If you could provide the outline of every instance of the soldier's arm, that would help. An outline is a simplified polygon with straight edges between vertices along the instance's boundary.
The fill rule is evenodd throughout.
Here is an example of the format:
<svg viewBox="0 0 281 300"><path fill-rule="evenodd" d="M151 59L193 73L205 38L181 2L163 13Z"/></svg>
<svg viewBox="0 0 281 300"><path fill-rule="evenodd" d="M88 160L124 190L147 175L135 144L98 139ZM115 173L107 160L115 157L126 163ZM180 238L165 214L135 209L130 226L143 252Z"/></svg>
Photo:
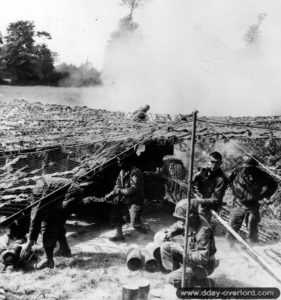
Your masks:
<svg viewBox="0 0 281 300"><path fill-rule="evenodd" d="M38 238L39 232L40 234L42 220L40 210L39 203L38 205L33 207L31 211L31 218L29 231L28 240L26 244L25 245L24 244L20 253L20 258L21 260L25 260L28 256L33 246L36 242Z"/></svg>
<svg viewBox="0 0 281 300"><path fill-rule="evenodd" d="M185 224L181 221L179 221L173 224L173 225L169 227L165 237L166 242L167 241L171 240L174 236L178 235L183 234L185 230L184 225Z"/></svg>
<svg viewBox="0 0 281 300"><path fill-rule="evenodd" d="M264 173L263 176L263 184L266 188L266 189L261 195L261 199L265 198L268 199L275 193L278 187L278 183L268 174L266 172L262 171Z"/></svg>
<svg viewBox="0 0 281 300"><path fill-rule="evenodd" d="M120 190L122 187L121 172L120 172L116 180L116 182L113 190Z"/></svg>
<svg viewBox="0 0 281 300"><path fill-rule="evenodd" d="M118 195L122 187L121 177L121 173L119 173L118 177L117 177L115 185L112 191L106 195L105 194L105 199L107 200L111 200L113 198Z"/></svg>
<svg viewBox="0 0 281 300"><path fill-rule="evenodd" d="M31 200L32 206L30 219L29 232L29 240L36 242L39 235L41 229L42 217L42 203L41 199L45 196L46 192L48 189L48 187L46 183L42 184L41 182L38 182L34 188L33 191L32 199Z"/></svg>
<svg viewBox="0 0 281 300"><path fill-rule="evenodd" d="M195 186L199 185L197 184L202 181L202 177L204 174L205 169L203 167L201 168L194 174L192 182L193 185Z"/></svg>
<svg viewBox="0 0 281 300"><path fill-rule="evenodd" d="M199 231L196 236L196 243L195 248L194 250L190 250L188 254L188 260L196 264L201 265L206 265L209 260L210 255L210 251L211 235L210 229L206 228L202 228Z"/></svg>
<svg viewBox="0 0 281 300"><path fill-rule="evenodd" d="M237 169L234 169L230 174L227 179L229 184L231 185L236 177L237 175Z"/></svg>
<svg viewBox="0 0 281 300"><path fill-rule="evenodd" d="M200 192L199 191L198 186L202 180L202 167L193 177L191 188L192 192L199 196L201 196Z"/></svg>
<svg viewBox="0 0 281 300"><path fill-rule="evenodd" d="M199 202L201 204L220 204L222 201L227 185L227 181L222 177L221 177L217 179L217 182L214 190L210 198L208 198L200 199Z"/></svg>
<svg viewBox="0 0 281 300"><path fill-rule="evenodd" d="M172 237L178 235L183 234L185 230L184 225L185 224L181 221L178 221L169 228L169 232L171 236Z"/></svg>
<svg viewBox="0 0 281 300"><path fill-rule="evenodd" d="M42 217L42 213L40 205L40 203L37 204L37 205L32 208L31 214L31 218L29 232L29 240L35 241L34 242L34 244L37 240L41 229Z"/></svg>

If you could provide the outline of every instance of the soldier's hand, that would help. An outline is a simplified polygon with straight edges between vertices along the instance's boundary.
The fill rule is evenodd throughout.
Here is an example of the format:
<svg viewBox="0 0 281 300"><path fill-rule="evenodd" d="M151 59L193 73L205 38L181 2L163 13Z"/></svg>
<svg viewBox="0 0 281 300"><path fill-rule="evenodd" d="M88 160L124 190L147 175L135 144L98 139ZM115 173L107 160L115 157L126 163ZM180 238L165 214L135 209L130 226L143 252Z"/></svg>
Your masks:
<svg viewBox="0 0 281 300"><path fill-rule="evenodd" d="M205 166L202 166L198 172L197 171L196 175L199 175L197 176L202 175L204 176L210 171L210 167L207 165L203 165Z"/></svg>
<svg viewBox="0 0 281 300"><path fill-rule="evenodd" d="M197 198L193 198L192 200L191 198L191 205L197 207L201 204L202 200L201 202L201 199Z"/></svg>
<svg viewBox="0 0 281 300"><path fill-rule="evenodd" d="M261 205L270 205L274 203L274 200L265 198L262 197L259 201L260 201Z"/></svg>
<svg viewBox="0 0 281 300"><path fill-rule="evenodd" d="M170 232L168 232L165 236L164 238L164 242L169 241L171 241L172 237Z"/></svg>
<svg viewBox="0 0 281 300"><path fill-rule="evenodd" d="M82 201L84 205L87 205L91 203L92 201L91 197L86 197L85 199L84 197Z"/></svg>
<svg viewBox="0 0 281 300"><path fill-rule="evenodd" d="M33 241L29 241L29 242L23 245L22 248L20 255L20 259L23 260L27 259L30 254L30 253L32 249L32 247L34 243Z"/></svg>
<svg viewBox="0 0 281 300"><path fill-rule="evenodd" d="M120 195L121 191L121 189L119 188L118 188L114 189L113 193L114 191L114 196Z"/></svg>
<svg viewBox="0 0 281 300"><path fill-rule="evenodd" d="M110 201L111 197L112 199L111 193L106 195L105 194L104 200L106 201Z"/></svg>
<svg viewBox="0 0 281 300"><path fill-rule="evenodd" d="M104 197L106 201L107 201L119 194L119 189L115 189L113 190Z"/></svg>

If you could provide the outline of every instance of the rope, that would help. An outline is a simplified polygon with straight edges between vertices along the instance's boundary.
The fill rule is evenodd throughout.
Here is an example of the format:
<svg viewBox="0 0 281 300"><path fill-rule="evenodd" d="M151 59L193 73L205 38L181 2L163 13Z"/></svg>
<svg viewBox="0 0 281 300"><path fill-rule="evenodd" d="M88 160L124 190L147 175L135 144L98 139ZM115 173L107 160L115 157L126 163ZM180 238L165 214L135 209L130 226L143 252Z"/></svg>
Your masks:
<svg viewBox="0 0 281 300"><path fill-rule="evenodd" d="M43 292L41 293L40 293L36 299L37 300L41 299L52 300L58 300L58 298L51 296L47 296L46 298L46 296ZM41 298L42 295L43 298Z"/></svg>
<svg viewBox="0 0 281 300"><path fill-rule="evenodd" d="M281 254L277 251L273 249L272 249L268 248L270 249L265 249L264 251L266 255L276 262L281 265Z"/></svg>
<svg viewBox="0 0 281 300"><path fill-rule="evenodd" d="M100 141L104 141L105 137L108 141L108 133L103 133L105 134L99 134L99 138L97 139L91 139L91 142L78 142L66 144L61 144L58 146L52 145L54 146L41 146L34 148L35 147L15 150L11 150L1 151L0 153L0 158L8 157L16 155L20 155L37 154L41 152L45 152L52 151L56 149L73 147L74 146L80 146L91 145L95 143ZM137 134L143 134L147 132L149 132L156 128L145 128L141 131L140 132L138 128L132 128L130 129L135 129L133 132L129 133L129 136L135 136L137 132ZM122 137L128 137L128 133L121 133L111 136L111 140ZM179 121L175 121L168 125L166 123L165 126L168 126L179 123ZM3 153L7 153L9 152L15 152L13 153L7 154L5 155L1 155ZM28 150L33 150L31 149L35 149L34 151L30 151ZM139 125L138 121L135 123ZM122 125L124 125L123 122ZM64 139L59 139L62 140Z"/></svg>
<svg viewBox="0 0 281 300"><path fill-rule="evenodd" d="M268 130L272 131L272 130L276 131L280 131L281 133L281 129L279 128L271 128L259 126L249 125L250 124L245 124L230 122L225 122L219 121L212 119L208 118L206 119L200 119L201 122L203 122L217 124L227 126L247 127L257 129L261 129ZM281 124L281 119L280 122Z"/></svg>
<svg viewBox="0 0 281 300"><path fill-rule="evenodd" d="M86 177L92 172L96 170L95 175L102 171L103 169L99 167L103 167L105 164L107 168L108 167L112 165L114 160L118 157L124 154L130 150L143 143L150 139L151 141L149 142L153 142L153 140L151 140L151 137L147 137L147 138L138 142L134 144L133 145L104 162L104 161L100 164L82 175L81 177L77 178L78 180L82 177ZM10 216L6 219L0 223L0 225L4 223L5 221L5 223L24 211L30 208L31 208L41 201L42 201L48 197L52 197L55 193L62 192L62 191L70 186L70 183L64 185L63 186L47 195L31 204L20 210L16 213ZM41 207L38 209L41 209L52 203L60 198L62 196L59 196L54 199ZM166 127L171 126L166 124L159 131ZM16 220L19 220L30 214L27 214ZM11 226L12 222L7 225L7 226ZM157 135L153 137L157 139ZM111 165L107 163L112 162Z"/></svg>

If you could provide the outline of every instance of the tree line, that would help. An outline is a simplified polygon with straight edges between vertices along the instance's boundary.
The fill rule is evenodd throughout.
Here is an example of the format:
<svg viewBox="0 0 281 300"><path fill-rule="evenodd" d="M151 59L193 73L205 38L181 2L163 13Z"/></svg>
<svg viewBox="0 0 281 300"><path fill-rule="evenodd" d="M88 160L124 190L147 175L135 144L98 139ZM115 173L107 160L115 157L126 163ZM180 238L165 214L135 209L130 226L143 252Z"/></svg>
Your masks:
<svg viewBox="0 0 281 300"><path fill-rule="evenodd" d="M72 64L63 63L57 66L54 65L58 55L50 50L45 41L52 39L51 35L47 32L43 31L36 31L34 22L30 21L18 21L8 24L6 36L0 33L0 83L4 84L9 83L16 85L40 85L67 86L89 86L101 84L101 80L100 73L89 62L76 66Z"/></svg>

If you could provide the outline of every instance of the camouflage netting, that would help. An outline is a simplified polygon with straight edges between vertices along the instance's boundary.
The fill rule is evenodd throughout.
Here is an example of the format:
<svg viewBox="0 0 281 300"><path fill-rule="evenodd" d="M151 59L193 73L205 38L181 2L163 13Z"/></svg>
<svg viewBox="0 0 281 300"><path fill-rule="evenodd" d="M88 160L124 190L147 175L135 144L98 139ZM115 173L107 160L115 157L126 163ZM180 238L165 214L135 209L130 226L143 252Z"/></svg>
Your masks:
<svg viewBox="0 0 281 300"><path fill-rule="evenodd" d="M177 146L180 152L184 153L189 152L192 127L191 116L170 116L152 117L146 122L135 122L122 112L111 112L103 110L96 110L85 107L56 105L44 105L40 103L30 103L24 100L15 100L8 103L0 103L1 146L0 152L0 221L20 210L28 204L32 190L37 180L43 177L64 181L75 176L82 181L88 181L109 166L119 154L129 149L136 149L140 145L148 145L155 142L160 145L168 142ZM204 161L207 153L213 150L220 150L225 158L224 168L228 171L237 164L243 153L241 147L249 152L255 152L267 166L277 173L281 171L281 149L280 145L281 118L277 117L269 118L223 118L210 119L204 118L197 121L195 167Z"/></svg>

